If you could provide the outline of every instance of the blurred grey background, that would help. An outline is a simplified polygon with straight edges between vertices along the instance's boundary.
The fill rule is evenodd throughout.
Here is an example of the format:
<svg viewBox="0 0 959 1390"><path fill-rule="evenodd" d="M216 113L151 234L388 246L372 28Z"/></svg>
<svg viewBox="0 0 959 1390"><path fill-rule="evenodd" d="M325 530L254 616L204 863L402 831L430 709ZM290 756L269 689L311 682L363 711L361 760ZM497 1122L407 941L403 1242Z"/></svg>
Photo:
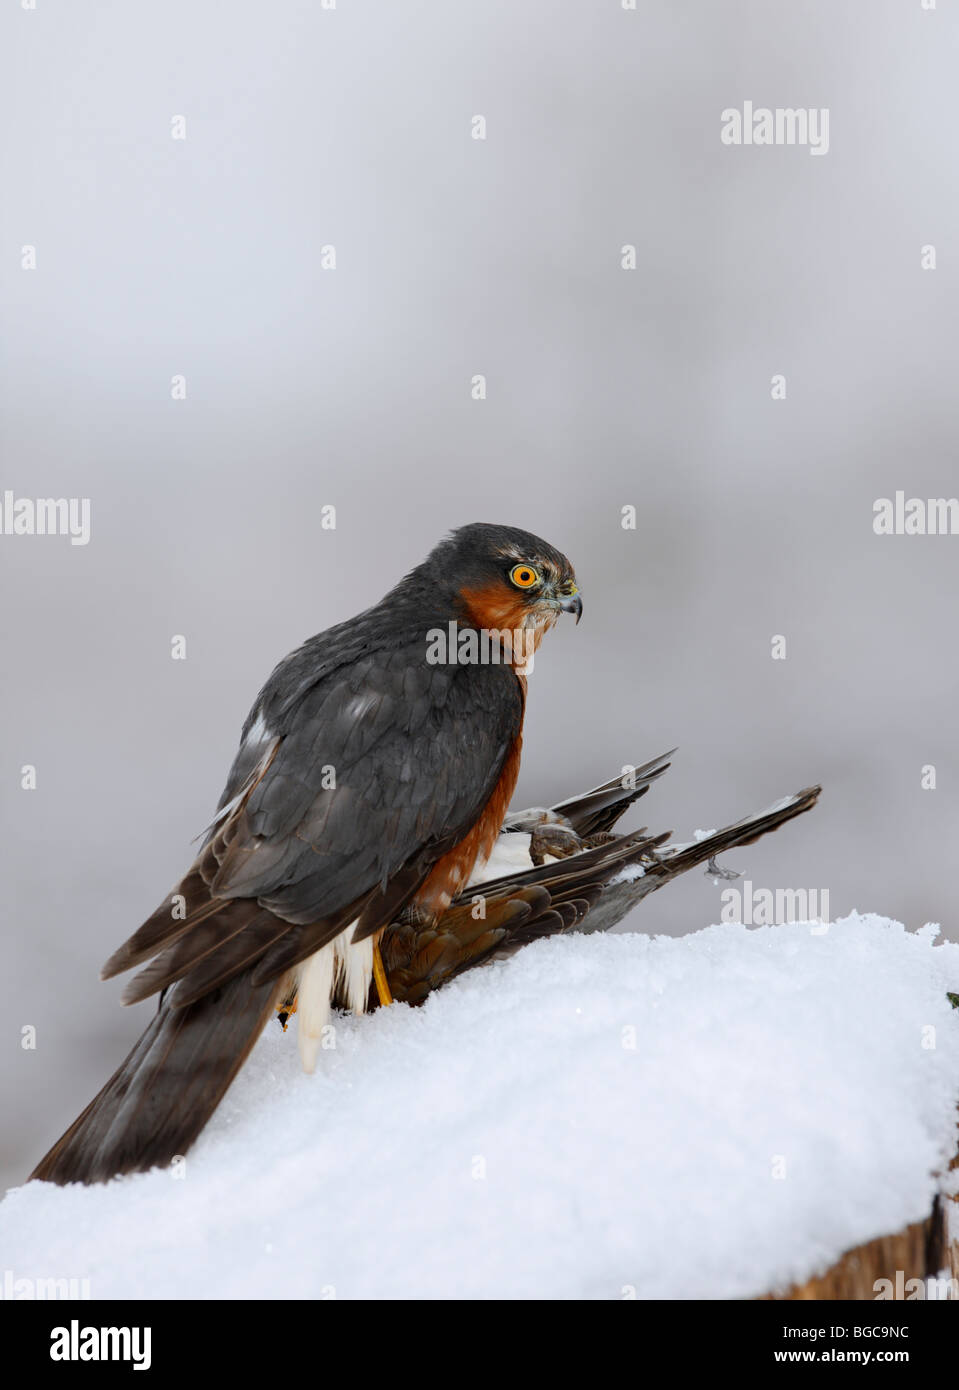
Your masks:
<svg viewBox="0 0 959 1390"><path fill-rule="evenodd" d="M120 982L99 983L99 965L169 890L216 804L246 711L274 662L306 636L372 603L453 524L500 520L539 532L573 557L585 597L585 620L554 632L533 675L519 805L560 798L678 743L675 765L629 822L684 834L720 825L818 779L826 789L818 810L728 861L760 886L828 889L833 917L858 907L955 933L957 537L875 537L874 499L956 495L957 113L955 7L923 12L919 0L738 2L490 0L481 3L287 0L39 0L34 11L7 4L2 15L3 464L0 485L20 496L90 497L92 541L1 536L3 924L0 1186L19 1181L119 1062L152 1008L120 1009ZM720 112L755 105L829 107L830 151L722 145ZM721 888L699 872L648 901L627 925L648 932L686 933L719 919ZM187 637L187 660L170 660L173 634ZM37 790L20 790L23 765L37 766ZM637 247L637 270L620 269L622 245ZM337 530L320 529L323 505L337 506ZM925 244L937 246L938 269L919 268ZM787 376L787 400L770 399L775 373ZM922 765L936 765L937 790L921 789ZM787 660L770 659L773 635L787 637ZM336 246L336 270L320 269L321 246ZM36 246L37 269L21 270L22 246ZM489 381L486 401L470 398L476 373ZM634 533L619 525L624 505L638 508ZM175 374L187 377L187 399L170 399ZM487 140L471 139L473 116L486 117ZM23 1026L37 1028L36 1050L20 1048Z"/></svg>

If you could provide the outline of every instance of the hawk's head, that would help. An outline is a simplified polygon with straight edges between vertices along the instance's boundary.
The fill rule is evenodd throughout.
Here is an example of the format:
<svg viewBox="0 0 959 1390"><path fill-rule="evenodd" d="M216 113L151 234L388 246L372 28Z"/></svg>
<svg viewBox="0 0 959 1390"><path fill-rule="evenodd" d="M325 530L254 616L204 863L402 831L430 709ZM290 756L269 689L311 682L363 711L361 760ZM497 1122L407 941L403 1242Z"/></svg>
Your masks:
<svg viewBox="0 0 959 1390"><path fill-rule="evenodd" d="M449 586L454 609L479 628L494 629L534 628L541 632L552 626L561 612L573 612L578 623L583 608L571 562L560 552L539 537L517 528L477 522L458 529L433 550L425 564L438 586Z"/></svg>

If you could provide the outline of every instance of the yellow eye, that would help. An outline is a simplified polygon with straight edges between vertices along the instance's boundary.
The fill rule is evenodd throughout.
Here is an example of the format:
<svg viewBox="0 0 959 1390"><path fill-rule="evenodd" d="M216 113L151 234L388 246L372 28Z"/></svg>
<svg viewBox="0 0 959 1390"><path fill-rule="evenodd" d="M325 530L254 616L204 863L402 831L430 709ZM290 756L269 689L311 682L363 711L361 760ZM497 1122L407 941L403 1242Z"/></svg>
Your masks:
<svg viewBox="0 0 959 1390"><path fill-rule="evenodd" d="M510 572L510 579L515 586L521 589L529 589L539 582L540 576L532 566L523 563L515 566Z"/></svg>

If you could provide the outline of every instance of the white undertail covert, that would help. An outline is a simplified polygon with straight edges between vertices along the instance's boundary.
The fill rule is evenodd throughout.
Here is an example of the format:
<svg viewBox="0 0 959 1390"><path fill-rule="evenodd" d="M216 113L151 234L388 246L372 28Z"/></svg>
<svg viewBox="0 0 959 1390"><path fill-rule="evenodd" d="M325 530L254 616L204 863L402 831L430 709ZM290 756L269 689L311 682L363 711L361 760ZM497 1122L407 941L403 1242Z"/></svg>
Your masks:
<svg viewBox="0 0 959 1390"><path fill-rule="evenodd" d="M299 966L296 980L297 998L297 1031L298 1049L303 1070L312 1074L329 1020L334 993L339 993L354 1013L361 1014L365 1012L373 975L374 938L370 937L358 944L352 944L352 936L356 923L352 923L331 942L317 951Z"/></svg>

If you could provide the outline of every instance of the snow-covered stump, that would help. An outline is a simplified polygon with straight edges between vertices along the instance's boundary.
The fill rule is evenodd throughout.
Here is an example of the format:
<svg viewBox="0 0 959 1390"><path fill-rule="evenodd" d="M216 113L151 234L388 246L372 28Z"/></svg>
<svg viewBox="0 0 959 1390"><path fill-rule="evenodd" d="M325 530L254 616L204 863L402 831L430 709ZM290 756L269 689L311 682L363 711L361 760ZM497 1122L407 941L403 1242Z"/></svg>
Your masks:
<svg viewBox="0 0 959 1390"><path fill-rule="evenodd" d="M879 1237L847 1252L827 1271L781 1293L764 1295L771 1299L802 1300L959 1299L959 1199L945 1191L939 1194L927 1218L891 1235ZM958 1154L949 1166L952 1172L959 1166ZM950 1190L956 1184L948 1183L944 1186Z"/></svg>
<svg viewBox="0 0 959 1390"><path fill-rule="evenodd" d="M854 915L826 928L817 923L769 927L715 926L680 939L627 935L568 935L525 948L513 960L470 972L414 1010L402 1004L364 1019L342 1018L312 1077L299 1072L294 1034L270 1027L194 1151L171 1168L89 1189L28 1184L0 1204L0 1264L15 1279L86 1278L92 1297L381 1297L634 1298L878 1297L880 1279L906 1280L949 1268L943 1245L936 1249L934 1209L953 1206L959 1087L959 1015L946 996L959 987L959 947L879 918Z"/></svg>

